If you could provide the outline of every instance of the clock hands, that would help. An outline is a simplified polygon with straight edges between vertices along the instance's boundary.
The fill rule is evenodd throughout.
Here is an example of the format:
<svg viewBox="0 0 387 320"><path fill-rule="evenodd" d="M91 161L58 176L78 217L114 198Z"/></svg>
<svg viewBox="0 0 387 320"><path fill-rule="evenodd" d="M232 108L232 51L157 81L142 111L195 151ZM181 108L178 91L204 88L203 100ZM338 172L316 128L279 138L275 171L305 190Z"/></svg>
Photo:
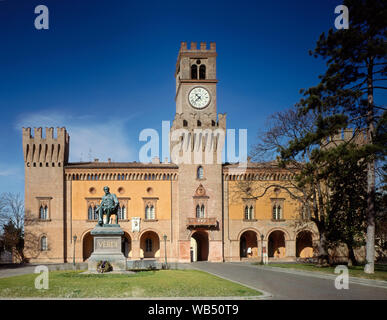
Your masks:
<svg viewBox="0 0 387 320"><path fill-rule="evenodd" d="M190 93L189 94L189 100L192 106L198 108L202 109L203 108L209 103L209 94L205 89L197 87L197 88L192 89Z"/></svg>

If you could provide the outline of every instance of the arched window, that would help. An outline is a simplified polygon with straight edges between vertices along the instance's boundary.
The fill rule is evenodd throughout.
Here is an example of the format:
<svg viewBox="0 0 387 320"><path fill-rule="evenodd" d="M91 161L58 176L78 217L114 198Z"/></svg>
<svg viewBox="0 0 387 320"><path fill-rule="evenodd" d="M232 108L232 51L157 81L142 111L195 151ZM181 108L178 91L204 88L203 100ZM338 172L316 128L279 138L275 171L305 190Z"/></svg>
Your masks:
<svg viewBox="0 0 387 320"><path fill-rule="evenodd" d="M93 220L93 218L94 214L93 209L90 205L89 207L88 210L88 220Z"/></svg>
<svg viewBox="0 0 387 320"><path fill-rule="evenodd" d="M281 205L278 205L274 204L273 207L273 218L274 220L278 220L282 219L282 210Z"/></svg>
<svg viewBox="0 0 387 320"><path fill-rule="evenodd" d="M152 252L152 239L148 238L145 240L146 248L146 252Z"/></svg>
<svg viewBox="0 0 387 320"><path fill-rule="evenodd" d="M199 79L206 79L206 66L202 64L201 66L200 64L199 71Z"/></svg>
<svg viewBox="0 0 387 320"><path fill-rule="evenodd" d="M203 218L204 218L204 217L205 213L204 215L205 209L204 205L202 205L201 208L201 212L200 217Z"/></svg>
<svg viewBox="0 0 387 320"><path fill-rule="evenodd" d="M153 205L148 205L146 206L145 219L148 220L154 220L155 218L155 209Z"/></svg>
<svg viewBox="0 0 387 320"><path fill-rule="evenodd" d="M39 219L43 220L47 220L48 218L48 209L47 205L45 206L42 205L40 208L39 213Z"/></svg>
<svg viewBox="0 0 387 320"><path fill-rule="evenodd" d="M41 251L47 251L48 249L47 243L47 239L46 236L42 236L40 242Z"/></svg>
<svg viewBox="0 0 387 320"><path fill-rule="evenodd" d="M203 167L201 166L199 166L197 170L197 179L203 179L204 175Z"/></svg>
<svg viewBox="0 0 387 320"><path fill-rule="evenodd" d="M126 207L124 206L120 207L119 206L117 213L119 221L120 220L125 220L126 214Z"/></svg>
<svg viewBox="0 0 387 320"><path fill-rule="evenodd" d="M199 120L197 120L197 126L200 127L201 127L201 121Z"/></svg>
<svg viewBox="0 0 387 320"><path fill-rule="evenodd" d="M95 206L94 208L93 206L93 210L94 220L98 220L98 213Z"/></svg>
<svg viewBox="0 0 387 320"><path fill-rule="evenodd" d="M188 126L188 124L187 120L183 120L183 126L186 127Z"/></svg>
<svg viewBox="0 0 387 320"><path fill-rule="evenodd" d="M42 206L40 206L40 210L39 217L42 221L44 218L44 207Z"/></svg>
<svg viewBox="0 0 387 320"><path fill-rule="evenodd" d="M254 210L253 206L250 206L250 207L246 205L245 208L245 218L246 220L250 220L254 219Z"/></svg>
<svg viewBox="0 0 387 320"><path fill-rule="evenodd" d="M197 79L198 75L197 65L195 64L191 66L191 79Z"/></svg>
<svg viewBox="0 0 387 320"><path fill-rule="evenodd" d="M200 218L201 210L200 211L200 207L198 204L196 207L196 217L199 218Z"/></svg>

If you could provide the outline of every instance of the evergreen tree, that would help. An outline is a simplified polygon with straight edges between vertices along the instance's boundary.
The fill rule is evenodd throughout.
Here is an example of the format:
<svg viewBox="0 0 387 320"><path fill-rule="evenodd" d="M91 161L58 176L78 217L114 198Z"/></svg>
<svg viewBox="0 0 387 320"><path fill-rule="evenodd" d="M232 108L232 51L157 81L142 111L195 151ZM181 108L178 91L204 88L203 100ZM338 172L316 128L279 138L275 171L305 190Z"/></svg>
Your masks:
<svg viewBox="0 0 387 320"><path fill-rule="evenodd" d="M380 103L376 103L376 91L387 89L384 84L387 77L387 30L386 26L387 16L387 7L385 1L377 0L348 0L343 3L349 8L349 29L329 30L328 34L322 33L315 48L310 54L327 60L327 70L320 78L320 82L317 86L301 91L304 95L298 105L300 112L306 115L311 112L317 112L316 129L299 139L292 140L286 150L282 150L281 156L285 160L293 159L308 146L320 146L321 142L338 133L344 128L350 127L355 129L352 141L364 134L364 142L353 155L355 161L362 159L366 160L367 166L367 192L366 196L367 206L366 211L367 221L366 258L367 262L364 271L368 273L374 273L375 243L375 164L378 156L384 153L386 146L380 138L376 129L385 115L386 107ZM317 166L322 164L321 159L328 159L323 155L328 151L315 148L311 168L317 171ZM307 179L306 170L302 178Z"/></svg>
<svg viewBox="0 0 387 320"><path fill-rule="evenodd" d="M329 196L326 221L327 227L327 237L329 245L334 247L344 243L348 249L348 265L357 265L357 260L353 250L364 244L364 238L366 222L367 194L367 185L366 172L367 162L363 159L358 160L352 153L357 152L357 146L355 145L342 143L341 145L330 150L335 154L330 156L334 161L329 162L324 171L326 176L329 190ZM334 160L340 159L338 162Z"/></svg>

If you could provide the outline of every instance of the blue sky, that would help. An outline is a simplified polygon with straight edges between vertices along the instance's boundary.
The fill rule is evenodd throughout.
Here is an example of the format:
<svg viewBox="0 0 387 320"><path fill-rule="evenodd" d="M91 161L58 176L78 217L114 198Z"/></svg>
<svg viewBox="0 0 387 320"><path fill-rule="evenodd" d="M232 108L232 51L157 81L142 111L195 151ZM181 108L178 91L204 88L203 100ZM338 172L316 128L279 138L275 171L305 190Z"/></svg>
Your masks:
<svg viewBox="0 0 387 320"><path fill-rule="evenodd" d="M0 155L0 191L24 192L24 170L21 139L21 126L66 126L71 138L70 161L88 161L90 157L106 161L109 157L116 161L136 161L141 144L137 139L142 129L153 128L161 132L161 121L173 120L175 109L174 98L175 88L174 69L181 41L216 41L218 54L217 65L218 86L217 99L218 112L227 113L227 128L248 129L248 145L253 145L258 131L264 128L266 119L271 113L288 108L300 99L299 89L317 84L319 74L324 71L325 63L309 56L308 50L313 49L320 33L334 27L334 9L341 1L326 0L316 1L209 1L193 3L186 1L51 0L0 0L0 143L2 151ZM49 30L37 30L34 26L35 17L34 8L41 3L49 8Z"/></svg>

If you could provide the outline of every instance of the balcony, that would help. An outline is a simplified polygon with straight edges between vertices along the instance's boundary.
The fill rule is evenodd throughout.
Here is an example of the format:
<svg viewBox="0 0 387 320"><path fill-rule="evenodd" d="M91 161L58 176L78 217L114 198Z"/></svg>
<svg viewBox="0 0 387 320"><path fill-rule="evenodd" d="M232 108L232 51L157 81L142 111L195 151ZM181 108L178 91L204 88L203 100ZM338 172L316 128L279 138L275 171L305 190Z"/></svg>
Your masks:
<svg viewBox="0 0 387 320"><path fill-rule="evenodd" d="M216 218L187 218L187 228L216 228L217 226L217 222Z"/></svg>

